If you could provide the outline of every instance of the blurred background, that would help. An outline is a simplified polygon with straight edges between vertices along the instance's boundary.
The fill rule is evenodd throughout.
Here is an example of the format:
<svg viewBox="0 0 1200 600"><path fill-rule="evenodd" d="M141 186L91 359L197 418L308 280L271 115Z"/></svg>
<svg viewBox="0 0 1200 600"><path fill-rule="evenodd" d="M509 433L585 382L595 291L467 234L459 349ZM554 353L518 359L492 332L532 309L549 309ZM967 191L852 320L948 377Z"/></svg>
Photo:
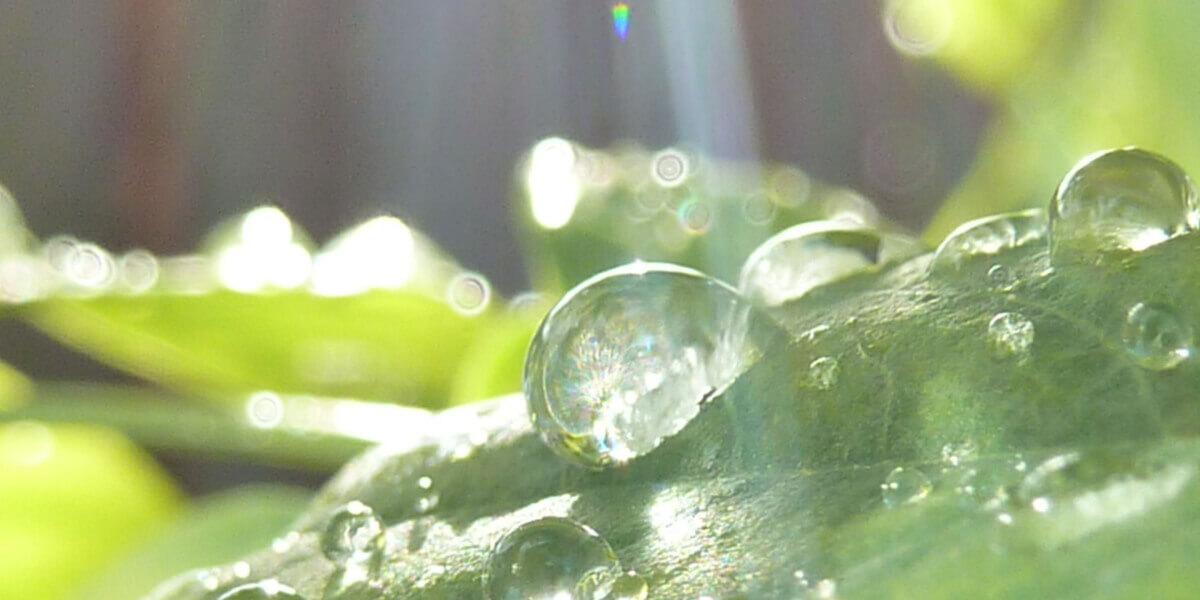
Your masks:
<svg viewBox="0 0 1200 600"><path fill-rule="evenodd" d="M531 289L551 298L579 277L538 275L539 254L576 255L600 252L595 228L550 232L529 217L524 178L531 147L550 136L645 162L657 150L674 146L710 164L789 166L806 181L869 198L891 228L920 235L930 246L969 217L1045 204L1059 178L1080 157L1099 148L1135 144L1158 150L1195 172L1200 168L1199 8L1184 0L1129 3L1116 0L654 1L463 0L452 2L55 1L0 1L0 182L10 190L32 238L93 243L117 256L137 248L159 258L202 251L253 208L272 204L290 219L286 235L317 248L368 219L395 215L429 255L484 282L468 292L514 299ZM223 456L192 452L210 441L202 436L189 447L147 415L168 400L133 393L232 396L235 409L256 389L405 402L401 388L356 383L323 387L284 374L259 380L223 363L223 370L176 372L235 348L244 348L242 368L271 371L271 352L235 334L258 311L284 314L277 346L322 339L322 356L360 356L333 351L312 317L330 305L281 292L262 301L211 295L144 299L21 297L21 318L0 320L0 354L31 401L7 419L22 427L0 442L26 460L53 433L64 447L71 434L37 428L40 421L113 425L153 454L112 441L148 480L147 508L131 509L133 522L169 523L195 499L260 480L295 484L270 502L296 509L356 445L322 455L307 442L229 440ZM396 326L392 347L371 337L380 309L339 303L334 314L366 322L360 333L339 335L385 355L424 335L411 323L427 321L450 333L449 349L487 367L412 366L415 403L435 407L514 390L531 319L491 310L473 319L407 297L386 299ZM25 598L60 597L134 545L129 533L75 571ZM205 512L231 532L238 521L287 524L286 510L271 519L245 511L264 502L255 496ZM0 504L30 493L25 480L0 478ZM141 580L206 563L195 558L145 571ZM188 417L187 408L170 421L183 429L226 413ZM780 221L743 236L750 246L788 224ZM94 386L47 389L40 382L88 382ZM0 563L24 546L0 542ZM754 175L749 187L768 189L767 176ZM735 234L705 225L711 238ZM0 506L0 532L12 514ZM45 530L20 533L49 540Z"/></svg>

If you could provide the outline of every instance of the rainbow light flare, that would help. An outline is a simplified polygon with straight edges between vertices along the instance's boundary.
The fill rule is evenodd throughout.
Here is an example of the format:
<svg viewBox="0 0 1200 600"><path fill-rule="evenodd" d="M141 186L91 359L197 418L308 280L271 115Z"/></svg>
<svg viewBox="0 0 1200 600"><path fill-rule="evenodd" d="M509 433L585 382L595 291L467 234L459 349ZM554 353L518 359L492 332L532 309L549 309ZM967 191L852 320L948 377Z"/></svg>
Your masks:
<svg viewBox="0 0 1200 600"><path fill-rule="evenodd" d="M623 40L628 32L629 6L623 2L617 2L612 9L612 17L614 30L618 37Z"/></svg>

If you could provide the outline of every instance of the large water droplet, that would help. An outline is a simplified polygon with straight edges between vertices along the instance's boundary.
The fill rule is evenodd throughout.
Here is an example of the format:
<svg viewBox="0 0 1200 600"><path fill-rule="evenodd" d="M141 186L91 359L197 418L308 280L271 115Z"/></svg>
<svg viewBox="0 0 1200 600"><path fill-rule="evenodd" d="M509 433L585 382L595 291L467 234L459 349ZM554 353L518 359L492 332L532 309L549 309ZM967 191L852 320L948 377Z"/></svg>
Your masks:
<svg viewBox="0 0 1200 600"><path fill-rule="evenodd" d="M1065 250L1083 251L1125 249L1141 250L1195 227L1197 217L1196 192L1190 179L1179 166L1163 156L1136 148L1123 148L1099 152L1084 158L1063 178L1050 205L1051 245L1056 258Z"/></svg>
<svg viewBox="0 0 1200 600"><path fill-rule="evenodd" d="M812 289L866 269L877 267L916 255L922 250L919 243L905 236L880 232L849 221L818 221L797 225L781 232L760 245L745 262L740 275L739 287L750 299L768 306L774 306L799 297Z"/></svg>
<svg viewBox="0 0 1200 600"><path fill-rule="evenodd" d="M636 263L594 276L568 293L545 318L530 345L525 364L524 388L532 417L546 444L563 456L593 469L626 462L657 447L664 438L678 432L698 413L701 402L723 389L760 355L751 332L751 306L731 288L698 272L672 265Z"/></svg>
<svg viewBox="0 0 1200 600"><path fill-rule="evenodd" d="M619 573L619 564L610 546L594 530L565 518L547 517L521 525L501 538L492 550L483 581L484 596L489 600L525 600L529 599L564 600L592 600L608 596Z"/></svg>
<svg viewBox="0 0 1200 600"><path fill-rule="evenodd" d="M989 321L987 330L989 343L994 353L1003 358L1013 357L1022 358L1028 356L1035 334L1034 323L1019 313L1002 312L997 314Z"/></svg>
<svg viewBox="0 0 1200 600"><path fill-rule="evenodd" d="M1145 368L1155 370L1164 370L1173 368L1190 356L1192 351L1193 335L1192 328L1165 305L1157 304L1138 303L1128 311L1121 333L1124 345L1128 353L1137 363Z"/></svg>
<svg viewBox="0 0 1200 600"><path fill-rule="evenodd" d="M352 501L335 512L330 518L321 542L322 552L333 562L342 564L353 558L361 557L365 555L377 555L382 551L385 541L383 524L370 507L358 501Z"/></svg>
<svg viewBox="0 0 1200 600"><path fill-rule="evenodd" d="M284 585L272 578L255 583L247 584L233 588L219 596L218 600L303 600L303 597L298 594L291 587Z"/></svg>
<svg viewBox="0 0 1200 600"><path fill-rule="evenodd" d="M932 484L929 478L919 470L914 468L896 467L889 474L881 486L882 498L885 505L891 507L903 504L916 502L926 497L932 489Z"/></svg>
<svg viewBox="0 0 1200 600"><path fill-rule="evenodd" d="M1034 209L1025 211L993 215L964 223L948 235L939 246L930 265L930 272L936 276L951 279L985 279L994 284L1007 283L1011 270L1005 263L1018 257L1006 259L1005 255L1010 249L1043 245L1047 238L1048 223L1045 210Z"/></svg>

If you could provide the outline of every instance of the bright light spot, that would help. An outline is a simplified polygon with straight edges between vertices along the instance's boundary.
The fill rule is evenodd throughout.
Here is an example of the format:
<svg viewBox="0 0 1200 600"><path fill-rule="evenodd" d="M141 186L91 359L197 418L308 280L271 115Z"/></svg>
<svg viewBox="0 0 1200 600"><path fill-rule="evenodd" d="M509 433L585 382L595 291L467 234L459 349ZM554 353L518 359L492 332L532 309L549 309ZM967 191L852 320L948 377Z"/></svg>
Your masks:
<svg viewBox="0 0 1200 600"><path fill-rule="evenodd" d="M6 463L24 467L31 467L42 463L50 457L53 453L55 442L54 434L43 424L34 422L22 421L7 424L0 428L0 460Z"/></svg>
<svg viewBox="0 0 1200 600"><path fill-rule="evenodd" d="M309 252L303 247L294 243L290 243L283 246L271 249L266 260L269 264L267 275L269 281L272 285L286 289L297 287L307 280L311 270L312 262Z"/></svg>
<svg viewBox="0 0 1200 600"><path fill-rule="evenodd" d="M159 276L159 268L157 260L152 254L144 250L135 250L125 254L119 261L119 268L124 285L133 292L143 292L154 286Z"/></svg>
<svg viewBox="0 0 1200 600"><path fill-rule="evenodd" d="M1048 498L1044 497L1039 497L1031 500L1031 508L1035 511L1041 513L1046 513L1050 508L1051 504Z"/></svg>
<svg viewBox="0 0 1200 600"><path fill-rule="evenodd" d="M566 225L572 217L581 194L581 185L576 172L577 153L571 143L561 138L548 138L538 143L532 150L526 180L526 185L530 200L530 207L534 220L545 229L558 229Z"/></svg>
<svg viewBox="0 0 1200 600"><path fill-rule="evenodd" d="M232 570L235 577L240 578L247 578L250 574L250 567L248 563L243 561L239 561L233 565Z"/></svg>
<svg viewBox="0 0 1200 600"><path fill-rule="evenodd" d="M327 248L316 256L312 268L312 288L315 293L332 296L351 295L371 289L395 289L408 284L415 270L415 244L413 235L409 227L397 218L388 216L372 219L352 229L330 243Z"/></svg>
<svg viewBox="0 0 1200 600"><path fill-rule="evenodd" d="M700 516L693 507L688 506L689 499L677 496L674 491L665 491L658 494L648 511L648 517L651 527L655 529L656 537L670 547L676 547L695 537L699 531L702 524Z"/></svg>
<svg viewBox="0 0 1200 600"><path fill-rule="evenodd" d="M11 303L23 303L35 299L39 294L39 289L36 265L26 257L15 257L6 260L0 264L0 300Z"/></svg>
<svg viewBox="0 0 1200 600"><path fill-rule="evenodd" d="M200 294L211 290L214 284L213 271L213 265L208 257L196 255L187 255L174 257L166 257L161 260L159 266L159 278L163 283L163 288L173 293L188 295Z"/></svg>
<svg viewBox="0 0 1200 600"><path fill-rule="evenodd" d="M836 591L836 582L830 579L822 579L816 584L815 588L816 598L823 599L830 599L834 598Z"/></svg>
<svg viewBox="0 0 1200 600"><path fill-rule="evenodd" d="M82 287L92 289L100 289L112 283L115 278L116 272L114 261L106 251L93 244L76 244L65 258L64 275L73 283Z"/></svg>
<svg viewBox="0 0 1200 600"><path fill-rule="evenodd" d="M73 254L76 248L81 243L76 239L69 236L55 236L46 241L42 247L42 253L45 258L53 268L61 273L66 273L68 258Z"/></svg>
<svg viewBox="0 0 1200 600"><path fill-rule="evenodd" d="M857 193L847 189L840 189L832 192L825 199L823 205L826 219L848 222L866 226L875 226L879 221L880 217L877 209L873 203Z"/></svg>
<svg viewBox="0 0 1200 600"><path fill-rule="evenodd" d="M470 316L478 314L485 310L490 300L491 290L489 281L478 273L466 272L455 276L447 286L447 301L458 313Z"/></svg>
<svg viewBox="0 0 1200 600"><path fill-rule="evenodd" d="M684 153L676 149L668 148L656 154L651 160L651 176L661 187L675 187L682 184L690 175L691 167L690 162Z"/></svg>
<svg viewBox="0 0 1200 600"><path fill-rule="evenodd" d="M1008 513L1001 513L997 516L997 520L1002 524L1007 525L1012 525L1014 522L1012 515Z"/></svg>
<svg viewBox="0 0 1200 600"><path fill-rule="evenodd" d="M418 487L422 489L427 490L432 487L432 479L427 476L423 476L418 479Z"/></svg>
<svg viewBox="0 0 1200 600"><path fill-rule="evenodd" d="M886 35L893 46L901 53L916 56L922 56L932 54L941 48L949 37L953 26L953 20L950 8L946 0L889 0L884 7L883 16L883 23Z"/></svg>
<svg viewBox="0 0 1200 600"><path fill-rule="evenodd" d="M239 244L228 247L222 250L218 256L217 262L218 276L224 286L235 291L246 293L258 291L265 285L264 268L257 260L261 255L257 254L246 246Z"/></svg>
<svg viewBox="0 0 1200 600"><path fill-rule="evenodd" d="M252 394L245 403L245 411L247 418L253 426L265 429L276 427L284 420L284 410L281 398L275 393L263 391Z"/></svg>
<svg viewBox="0 0 1200 600"><path fill-rule="evenodd" d="M292 241L293 231L291 222L284 212L275 206L262 206L252 210L243 217L241 227L241 238L243 243L250 246L280 246Z"/></svg>

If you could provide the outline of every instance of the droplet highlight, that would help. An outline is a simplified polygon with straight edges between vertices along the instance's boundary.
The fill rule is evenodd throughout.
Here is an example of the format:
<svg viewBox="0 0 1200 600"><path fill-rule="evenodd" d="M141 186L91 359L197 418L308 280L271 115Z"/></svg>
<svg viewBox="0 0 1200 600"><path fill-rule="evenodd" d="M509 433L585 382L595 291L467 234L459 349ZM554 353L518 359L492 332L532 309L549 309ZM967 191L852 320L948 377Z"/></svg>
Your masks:
<svg viewBox="0 0 1200 600"><path fill-rule="evenodd" d="M916 240L897 234L887 234L847 221L818 221L794 226L767 240L754 251L743 265L739 279L739 288L751 300L767 306L775 306L800 297L815 288L860 272L912 257L921 252L921 246Z"/></svg>
<svg viewBox="0 0 1200 600"><path fill-rule="evenodd" d="M698 413L702 402L725 388L760 355L750 330L751 306L729 287L698 272L678 266L654 263L635 263L594 276L566 294L541 323L527 353L524 375L524 388L533 422L550 448L569 460L593 469L622 464L657 447L663 439L678 432Z"/></svg>
<svg viewBox="0 0 1200 600"><path fill-rule="evenodd" d="M352 501L336 511L330 518L321 541L321 548L326 557L338 564L343 564L352 559L382 553L385 542L384 533L385 529L382 522L370 507L358 501Z"/></svg>
<svg viewBox="0 0 1200 600"><path fill-rule="evenodd" d="M1019 212L997 214L964 223L949 234L938 247L929 268L932 275L946 279L984 279L994 285L1003 285L1009 283L1012 276L1012 267L1021 257L1010 254L1012 249L1045 247L1048 237L1048 219L1045 210L1033 209Z"/></svg>
<svg viewBox="0 0 1200 600"><path fill-rule="evenodd" d="M885 506L892 507L916 502L925 498L932 490L932 483L928 476L916 468L895 467L889 474L881 485L882 499Z"/></svg>
<svg viewBox="0 0 1200 600"><path fill-rule="evenodd" d="M1128 147L1095 153L1083 159L1063 178L1051 202L1049 216L1052 254L1057 260L1073 252L1087 254L1097 250L1142 250L1196 227L1197 221L1196 191L1191 180L1179 166L1163 156L1137 148Z"/></svg>
<svg viewBox="0 0 1200 600"><path fill-rule="evenodd" d="M1018 313L1002 312L993 316L990 320L987 327L987 336L989 345L994 353L1000 358L1024 358L1028 356L1035 337L1035 327L1031 320Z"/></svg>
<svg viewBox="0 0 1200 600"><path fill-rule="evenodd" d="M259 582L239 586L231 589L219 596L217 600L303 600L303 597L296 593L294 589L273 579L269 579Z"/></svg>
<svg viewBox="0 0 1200 600"><path fill-rule="evenodd" d="M1121 332L1122 341L1127 352L1140 366L1152 370L1167 370L1175 367L1188 358L1192 354L1193 334L1192 328L1180 318L1166 305L1154 303L1136 303L1127 313Z"/></svg>
<svg viewBox="0 0 1200 600"><path fill-rule="evenodd" d="M608 597L620 572L616 556L606 541L589 527L561 517L548 517L521 525L503 536L492 549L483 580L484 597L488 600L517 600L536 599L591 600Z"/></svg>

